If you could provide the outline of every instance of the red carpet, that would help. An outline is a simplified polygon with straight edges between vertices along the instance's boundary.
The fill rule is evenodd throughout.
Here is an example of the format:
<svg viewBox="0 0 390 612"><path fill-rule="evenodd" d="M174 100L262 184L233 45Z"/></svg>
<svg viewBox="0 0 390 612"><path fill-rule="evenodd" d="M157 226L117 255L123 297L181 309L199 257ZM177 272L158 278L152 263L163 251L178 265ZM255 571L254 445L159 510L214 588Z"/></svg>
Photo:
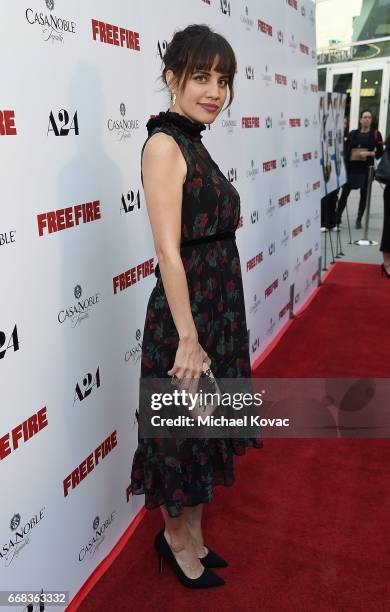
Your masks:
<svg viewBox="0 0 390 612"><path fill-rule="evenodd" d="M81 612L125 610L173 610L276 611L384 611L390 608L390 541L389 532L390 502L390 445L388 440L287 440L267 439L262 450L249 449L246 456L236 458L236 483L232 488L215 487L215 501L204 508L205 543L229 560L229 568L219 570L227 584L216 589L193 591L181 586L168 566L159 575L157 559L152 543L154 534L163 526L160 510L148 512L121 553L78 608ZM308 308L298 316L272 352L255 372L258 377L388 377L389 361L386 355L389 345L390 282L379 277L379 266L343 263L336 266Z"/></svg>
<svg viewBox="0 0 390 612"><path fill-rule="evenodd" d="M310 306L299 315L266 361L253 374L264 378L279 377L358 377L390 377L390 361L389 357L390 337L390 279L380 277L380 265L349 263L337 263Z"/></svg>

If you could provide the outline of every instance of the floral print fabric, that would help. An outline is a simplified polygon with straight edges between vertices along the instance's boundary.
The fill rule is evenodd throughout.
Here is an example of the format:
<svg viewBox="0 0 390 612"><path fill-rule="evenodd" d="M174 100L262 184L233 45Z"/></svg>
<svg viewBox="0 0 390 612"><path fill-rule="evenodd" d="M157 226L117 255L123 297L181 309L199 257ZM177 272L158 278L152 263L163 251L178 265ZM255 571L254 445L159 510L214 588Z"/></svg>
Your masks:
<svg viewBox="0 0 390 612"><path fill-rule="evenodd" d="M204 124L193 122L181 114L165 111L147 122L148 137L157 132L163 132L174 138L187 162L187 174L183 189L182 206L181 255L187 279L192 315L197 329L199 342L211 359L211 369L217 378L251 377L248 334L239 253L234 239L219 240L186 246L185 241L237 229L240 215L240 195L212 159L202 142L201 131L207 128ZM262 448L262 438L157 439L141 439L138 435L138 446L133 458L131 474L132 494L145 494L145 505L148 510L164 505L171 517L180 516L183 507L209 502L213 499L213 486L219 484L230 486L235 482L233 456L245 454L246 447ZM157 280L147 304L141 355L141 377L168 377L167 371L173 366L179 338L169 307L159 271L157 266Z"/></svg>

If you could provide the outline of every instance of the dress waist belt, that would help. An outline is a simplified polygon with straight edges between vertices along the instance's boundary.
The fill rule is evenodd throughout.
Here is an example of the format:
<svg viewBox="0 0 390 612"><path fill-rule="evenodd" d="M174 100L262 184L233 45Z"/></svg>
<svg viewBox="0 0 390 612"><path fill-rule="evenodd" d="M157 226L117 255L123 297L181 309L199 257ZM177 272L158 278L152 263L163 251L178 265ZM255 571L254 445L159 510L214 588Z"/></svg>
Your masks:
<svg viewBox="0 0 390 612"><path fill-rule="evenodd" d="M180 243L180 247L184 247L193 245L197 244L201 244L215 241L220 240L230 239L235 240L236 238L235 231L225 231L227 232L222 232L210 235L203 236L198 238L191 239ZM155 270L155 276L158 278L160 274L159 264L157 264Z"/></svg>

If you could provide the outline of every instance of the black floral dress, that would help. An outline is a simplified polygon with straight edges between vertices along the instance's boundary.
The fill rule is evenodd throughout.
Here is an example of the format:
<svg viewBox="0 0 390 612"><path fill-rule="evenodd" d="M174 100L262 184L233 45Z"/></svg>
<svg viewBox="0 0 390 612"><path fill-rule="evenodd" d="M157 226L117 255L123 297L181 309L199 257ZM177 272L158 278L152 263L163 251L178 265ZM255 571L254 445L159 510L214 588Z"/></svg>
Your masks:
<svg viewBox="0 0 390 612"><path fill-rule="evenodd" d="M198 336L198 341L211 359L211 369L217 378L251 378L248 334L239 254L235 240L229 237L218 240L204 238L217 234L234 233L239 223L240 211L240 200L238 192L212 159L202 142L201 131L207 128L204 124L195 122L178 113L166 111L150 119L147 124L148 137L157 132L163 132L173 137L180 148L187 164L187 176L183 186L181 242L181 256L187 278L191 309ZM244 455L246 447L263 448L262 438L159 439L155 438L142 439L138 434L138 446L133 458L131 474L132 494L145 494L145 508L151 509L164 505L171 517L180 516L183 506L192 506L213 500L212 486L220 484L230 486L235 482L233 455ZM158 264L156 270L157 281L148 301L143 335L141 361L141 377L168 377L167 371L173 366L179 339L166 297ZM206 241L194 244L200 238Z"/></svg>

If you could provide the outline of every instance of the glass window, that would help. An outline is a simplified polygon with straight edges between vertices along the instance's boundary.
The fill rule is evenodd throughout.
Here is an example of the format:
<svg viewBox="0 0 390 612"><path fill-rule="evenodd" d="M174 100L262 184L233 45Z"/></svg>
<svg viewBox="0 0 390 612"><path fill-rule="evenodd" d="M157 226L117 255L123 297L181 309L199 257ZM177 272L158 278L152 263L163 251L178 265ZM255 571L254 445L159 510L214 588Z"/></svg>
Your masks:
<svg viewBox="0 0 390 612"><path fill-rule="evenodd" d="M344 93L351 94L352 86L352 81L353 77L352 73L345 73L341 74L337 74L333 75L333 84L332 91L340 93Z"/></svg>
<svg viewBox="0 0 390 612"><path fill-rule="evenodd" d="M325 68L322 68L318 69L318 90L321 91L326 91L326 73L327 69Z"/></svg>
<svg viewBox="0 0 390 612"><path fill-rule="evenodd" d="M351 95L353 79L353 73L343 73L341 74L334 74L333 77L332 91L347 94L347 97L345 109L345 116L348 121L348 126L350 123L350 115L351 99Z"/></svg>
<svg viewBox="0 0 390 612"><path fill-rule="evenodd" d="M373 117L373 126L377 127L380 109L381 92L382 84L382 70L370 70L362 72L360 90L359 117L363 110L369 110Z"/></svg>
<svg viewBox="0 0 390 612"><path fill-rule="evenodd" d="M384 37L390 35L390 7L389 0L377 0L371 1L363 0L360 14L353 20L353 41L362 41Z"/></svg>

